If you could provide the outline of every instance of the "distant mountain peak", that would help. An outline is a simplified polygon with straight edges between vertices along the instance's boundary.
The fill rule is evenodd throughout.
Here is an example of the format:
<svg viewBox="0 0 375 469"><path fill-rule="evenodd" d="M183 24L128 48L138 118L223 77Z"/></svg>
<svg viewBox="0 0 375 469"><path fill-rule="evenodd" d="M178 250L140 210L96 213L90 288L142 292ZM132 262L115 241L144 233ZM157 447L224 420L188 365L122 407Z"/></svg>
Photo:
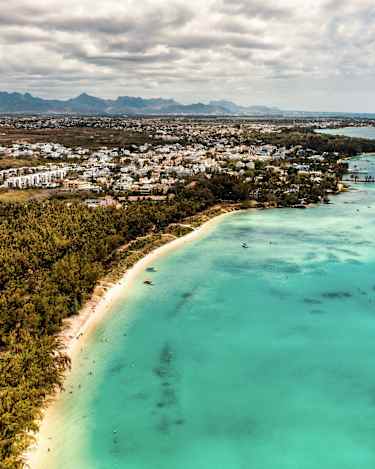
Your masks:
<svg viewBox="0 0 375 469"><path fill-rule="evenodd" d="M223 100L219 100L217 101L211 101L210 105L222 107L232 114L245 115L256 115L263 114L261 115L276 114L280 114L283 112L276 107L270 107L257 105L251 106L241 106L231 101Z"/></svg>
<svg viewBox="0 0 375 469"><path fill-rule="evenodd" d="M181 104L173 99L155 98L147 98L128 96L120 96L115 99L104 99L90 95L85 92L74 98L63 100L52 100L35 97L28 92L24 94L16 93L0 92L0 113L6 114L17 113L42 114L55 113L75 114L142 115L255 115L263 114L270 115L282 112L276 108L270 108L263 106L244 107L227 100L212 101L208 104L201 103L187 104Z"/></svg>

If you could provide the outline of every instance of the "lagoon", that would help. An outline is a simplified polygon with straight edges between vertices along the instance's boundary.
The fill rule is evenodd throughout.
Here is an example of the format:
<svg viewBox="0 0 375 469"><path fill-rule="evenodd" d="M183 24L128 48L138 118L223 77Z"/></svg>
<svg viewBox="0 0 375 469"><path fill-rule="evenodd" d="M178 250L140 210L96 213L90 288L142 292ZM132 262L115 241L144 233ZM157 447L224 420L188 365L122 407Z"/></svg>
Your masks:
<svg viewBox="0 0 375 469"><path fill-rule="evenodd" d="M375 275L375 188L358 186L355 190L333 198L332 203L307 210L284 209L235 213L224 218L209 233L154 263L155 272L144 272L138 279L129 297L119 303L93 333L78 358L66 383L66 390L57 404L54 430L49 436L50 452L46 453L38 469L249 469L346 469L375 467ZM142 281L151 277L155 286L147 288ZM241 242L247 242L249 249L242 248Z"/></svg>
<svg viewBox="0 0 375 469"><path fill-rule="evenodd" d="M330 135L337 135L355 138L375 139L375 127L368 126L370 127L347 127L332 129L319 129L319 133Z"/></svg>

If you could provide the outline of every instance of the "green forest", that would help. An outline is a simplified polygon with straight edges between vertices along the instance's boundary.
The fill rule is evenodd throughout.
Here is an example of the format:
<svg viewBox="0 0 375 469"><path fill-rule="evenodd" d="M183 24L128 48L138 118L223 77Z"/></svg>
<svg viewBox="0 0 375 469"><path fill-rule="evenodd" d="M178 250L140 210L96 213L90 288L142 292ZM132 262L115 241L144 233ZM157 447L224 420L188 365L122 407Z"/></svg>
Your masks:
<svg viewBox="0 0 375 469"><path fill-rule="evenodd" d="M20 203L0 203L0 465L1 469L23 468L22 456L31 441L31 433L36 431L45 399L62 385L64 374L70 363L58 338L65 319L76 314L91 295L98 281L116 268L118 248L144 236L168 232L169 225L180 222L222 202L241 202L245 208L250 197L257 200L260 206L293 206L301 201L318 202L326 198L327 189L336 188L336 179L334 175L317 183L291 172L283 183L274 172L261 171L262 177L258 182L255 176L247 182L234 175L215 175L210 178L201 176L176 187L175 197L163 203L148 201L131 203L121 208L88 208L83 202L67 200L49 200ZM296 184L299 188L298 192L289 193L287 188Z"/></svg>
<svg viewBox="0 0 375 469"><path fill-rule="evenodd" d="M246 200L250 188L236 178L229 176L216 176L211 181L201 180L180 189L175 199L163 204L148 202L132 204L120 209L110 208L91 209L82 204L59 201L34 202L22 204L0 204L0 468L5 469L23 468L22 454L30 443L30 432L37 430L37 422L46 397L62 386L63 375L69 364L58 338L64 319L77 313L83 304L90 296L98 280L108 271L117 248L145 234L163 232L169 224L178 222L214 205L223 198L233 201Z"/></svg>
<svg viewBox="0 0 375 469"><path fill-rule="evenodd" d="M351 157L363 153L371 153L375 152L375 141L361 138L353 138L337 135L325 135L311 129L294 128L296 129L285 128L282 132L265 134L253 133L249 136L249 143L256 141L263 141L268 144L290 148L295 146L300 145L304 148L308 148L321 153L325 152L330 153L338 153L344 156Z"/></svg>

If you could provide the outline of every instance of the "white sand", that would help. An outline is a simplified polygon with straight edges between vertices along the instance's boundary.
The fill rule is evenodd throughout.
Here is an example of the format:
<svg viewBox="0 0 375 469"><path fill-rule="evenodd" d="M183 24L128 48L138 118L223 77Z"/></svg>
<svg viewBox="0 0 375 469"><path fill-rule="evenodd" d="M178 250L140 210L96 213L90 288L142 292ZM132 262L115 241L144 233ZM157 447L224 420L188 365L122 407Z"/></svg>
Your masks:
<svg viewBox="0 0 375 469"><path fill-rule="evenodd" d="M93 296L82 309L79 315L72 317L67 323L67 327L61 335L65 348L66 352L71 359L73 368L77 358L77 354L83 349L88 338L95 328L104 318L106 314L112 310L114 305L120 301L124 301L127 295L131 290L132 282L149 266L160 257L184 245L210 231L217 222L224 216L228 215L229 212L220 215L210 220L203 224L197 229L187 235L176 239L156 249L147 255L138 262L125 273L122 279L108 289L102 297ZM26 467L33 469L54 469L43 466L43 455L48 451L49 441L49 435L53 434L56 430L55 420L57 411L55 403L60 399L60 393L57 393L46 408L44 412L39 432L35 435L36 441L29 450L25 457Z"/></svg>

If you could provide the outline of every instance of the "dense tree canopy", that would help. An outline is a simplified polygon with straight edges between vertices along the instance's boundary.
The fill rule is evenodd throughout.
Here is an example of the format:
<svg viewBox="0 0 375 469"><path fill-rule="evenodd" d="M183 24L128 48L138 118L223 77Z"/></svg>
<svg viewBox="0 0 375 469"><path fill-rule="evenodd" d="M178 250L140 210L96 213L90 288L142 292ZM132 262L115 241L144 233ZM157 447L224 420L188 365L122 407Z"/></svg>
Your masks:
<svg viewBox="0 0 375 469"><path fill-rule="evenodd" d="M242 202L251 196L262 203L277 203L282 206L295 204L304 196L315 202L325 193L325 182L313 185L296 174L291 174L287 184L298 184L298 191L285 196L286 182L277 177L277 173L265 171L259 184L256 172L246 182L238 177L229 175L216 175L211 178L199 177L176 189L176 197L164 203L152 202L138 202L119 209L113 208L89 208L82 203L59 200L18 204L0 204L0 454L1 468L8 469L22 467L21 455L29 442L29 433L37 428L37 420L45 398L61 385L64 371L69 364L60 345L58 335L66 318L76 314L92 292L99 278L109 271L112 266L119 247L147 234L163 232L169 226L208 208L221 201Z"/></svg>
<svg viewBox="0 0 375 469"><path fill-rule="evenodd" d="M312 129L305 129L298 128L294 129L286 129L282 132L278 133L260 134L256 133L250 136L250 141L256 140L275 145L289 148L300 145L304 148L308 148L316 151L320 153L339 153L346 156L354 156L358 154L375 152L375 141L366 139L357 138L353 138L337 135L327 135L316 132Z"/></svg>
<svg viewBox="0 0 375 469"><path fill-rule="evenodd" d="M82 204L63 201L35 202L27 204L0 204L0 459L2 468L12 468L23 467L19 458L29 441L28 434L35 429L38 416L46 396L61 385L63 373L68 364L59 343L58 335L64 319L77 313L92 291L97 281L109 268L113 255L120 246L148 233L162 231L170 224L180 221L214 204L228 192L230 200L242 199L245 189L236 178L219 176L209 183L203 179L193 184L192 188L182 187L175 199L163 204L151 202L136 203L120 209L110 208L91 209Z"/></svg>

